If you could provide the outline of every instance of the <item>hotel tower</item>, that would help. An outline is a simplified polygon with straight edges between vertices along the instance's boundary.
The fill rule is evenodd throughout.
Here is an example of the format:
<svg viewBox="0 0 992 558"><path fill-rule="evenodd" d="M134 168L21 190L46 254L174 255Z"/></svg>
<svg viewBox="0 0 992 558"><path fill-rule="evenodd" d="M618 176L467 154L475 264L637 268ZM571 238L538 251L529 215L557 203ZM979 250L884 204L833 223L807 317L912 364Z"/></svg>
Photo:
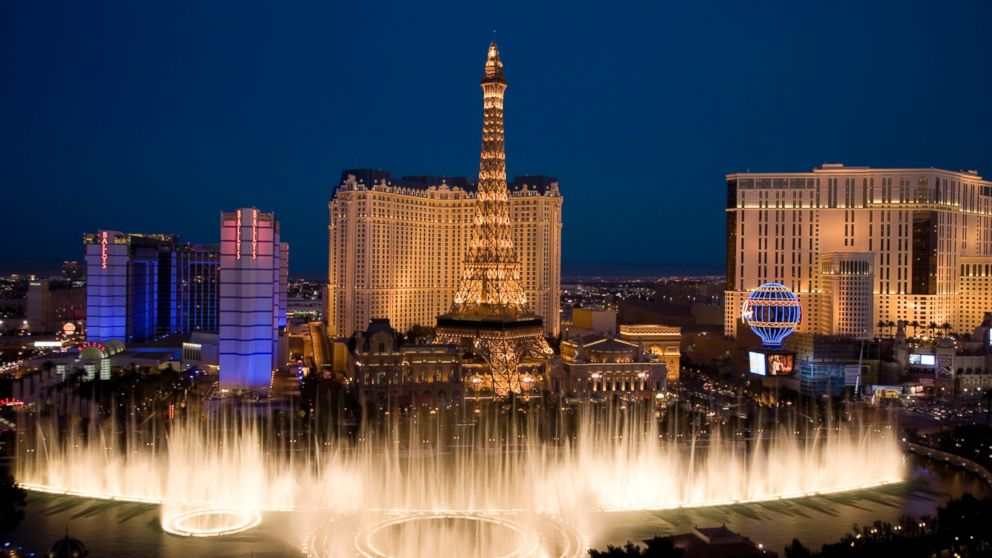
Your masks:
<svg viewBox="0 0 992 558"><path fill-rule="evenodd" d="M329 205L329 277L326 314L329 335L340 338L365 329L373 318L388 318L393 327L403 332L414 325L433 326L437 316L452 308L462 275L465 256L471 247L480 182L466 177L410 176L394 178L384 170L358 169L345 171ZM504 168L504 190L507 194L508 235L519 261L519 284L527 310L542 317L545 333L556 336L559 330L562 197L556 178L545 176L518 176L506 184Z"/></svg>
<svg viewBox="0 0 992 558"><path fill-rule="evenodd" d="M219 345L219 384L222 389L262 391L270 390L272 371L285 359L284 334L286 323L286 284L288 273L289 246L279 240L279 224L273 213L264 213L255 208L244 208L221 213Z"/></svg>
<svg viewBox="0 0 992 558"><path fill-rule="evenodd" d="M727 274L724 333L736 336L741 306L749 291L768 281L783 283L799 295L805 313L798 331L865 338L880 334L901 320L915 325L915 334L925 336L948 324L952 331L970 332L981 323L984 313L992 310L992 184L973 171L957 172L935 169L879 169L829 164L805 173L739 173L727 175Z"/></svg>

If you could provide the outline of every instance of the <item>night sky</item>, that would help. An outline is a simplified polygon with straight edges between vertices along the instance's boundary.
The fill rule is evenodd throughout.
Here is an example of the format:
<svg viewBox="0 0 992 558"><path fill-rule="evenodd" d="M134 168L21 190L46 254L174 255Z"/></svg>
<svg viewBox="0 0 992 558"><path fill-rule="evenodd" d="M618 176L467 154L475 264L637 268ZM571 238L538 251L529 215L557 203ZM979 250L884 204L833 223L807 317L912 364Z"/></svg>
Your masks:
<svg viewBox="0 0 992 558"><path fill-rule="evenodd" d="M737 171L803 171L825 162L875 166L930 166L992 174L992 2L649 2L644 8L618 2L521 3L471 1L432 6L365 2L62 2L11 0L0 3L0 217L5 239L0 246L0 265L5 271L81 256L81 233L105 228L136 232L176 232L188 241L217 242L219 210L253 205L276 213L293 248L291 272L319 277L326 273L328 201L343 168L378 167L400 174L477 174L482 112L479 80L493 28L506 65L508 173L557 175L565 197L562 259L566 272L664 272L679 269L722 272L725 239L724 174Z"/></svg>

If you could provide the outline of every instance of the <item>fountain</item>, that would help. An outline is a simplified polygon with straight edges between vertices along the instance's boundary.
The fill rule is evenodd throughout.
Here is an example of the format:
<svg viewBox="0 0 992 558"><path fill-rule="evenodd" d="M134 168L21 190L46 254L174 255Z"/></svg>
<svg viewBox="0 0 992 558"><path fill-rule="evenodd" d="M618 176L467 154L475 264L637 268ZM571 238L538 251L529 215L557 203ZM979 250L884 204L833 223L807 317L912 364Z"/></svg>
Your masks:
<svg viewBox="0 0 992 558"><path fill-rule="evenodd" d="M257 419L187 419L153 434L131 426L122 436L94 426L87 432L57 436L54 429L38 428L32 445L22 444L17 480L28 489L89 497L160 504L162 528L169 533L190 536L219 536L253 528L270 512L301 511L319 519L305 536L309 556L416 556L441 547L463 556L579 556L588 548L582 535L594 528L596 515L618 511L709 506L789 498L858 489L900 481L904 473L903 457L893 431L887 426L844 425L798 428L794 421L754 436L716 429L705 437L660 430L653 406L584 406L547 415L532 408L510 409L493 405L476 415L430 410L366 421L356 440L323 439L286 432Z"/></svg>

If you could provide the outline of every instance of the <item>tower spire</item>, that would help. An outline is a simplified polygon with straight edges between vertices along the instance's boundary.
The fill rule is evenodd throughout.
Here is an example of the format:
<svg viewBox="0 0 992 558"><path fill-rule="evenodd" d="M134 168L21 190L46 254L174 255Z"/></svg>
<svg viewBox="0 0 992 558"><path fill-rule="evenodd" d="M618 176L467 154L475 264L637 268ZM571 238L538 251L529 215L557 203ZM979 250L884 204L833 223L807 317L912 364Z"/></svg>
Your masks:
<svg viewBox="0 0 992 558"><path fill-rule="evenodd" d="M468 249L464 260L460 284L449 313L438 317L438 338L445 342L467 345L490 365L494 391L499 398L522 391L517 366L524 356L549 356L551 351L543 337L542 319L528 311L526 296L521 287L521 266L515 254L510 223L506 173L503 117L504 95L507 85L497 45L494 40L489 47L481 82L484 112L478 188L476 196L474 224Z"/></svg>
<svg viewBox="0 0 992 558"><path fill-rule="evenodd" d="M526 298L520 286L520 265L515 253L509 219L509 204L507 191L503 115L504 95L507 85L497 47L494 40L489 47L482 80L484 114L478 188L476 199L474 225L468 250L464 262L461 284L455 299L455 307L463 312L480 311L492 315L513 315L525 312Z"/></svg>
<svg viewBox="0 0 992 558"><path fill-rule="evenodd" d="M505 84L505 79L503 75L503 64L500 58L497 44L495 40L492 40L489 47L486 60L483 81L495 79L501 79Z"/></svg>

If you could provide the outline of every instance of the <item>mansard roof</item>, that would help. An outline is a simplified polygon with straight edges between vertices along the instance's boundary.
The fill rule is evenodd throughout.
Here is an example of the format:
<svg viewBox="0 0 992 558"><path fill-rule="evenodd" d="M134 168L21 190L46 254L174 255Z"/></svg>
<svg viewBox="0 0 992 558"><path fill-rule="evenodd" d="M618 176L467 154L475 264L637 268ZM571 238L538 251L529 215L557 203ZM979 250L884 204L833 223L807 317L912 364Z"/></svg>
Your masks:
<svg viewBox="0 0 992 558"><path fill-rule="evenodd" d="M394 178L389 171L381 169L362 168L360 169L347 169L342 171L339 185L347 182L350 176L354 176L356 181L368 187L384 182L388 185L397 187L426 190L432 187L438 188L443 184L451 188L459 188L467 192L477 192L477 181L476 177L432 175L410 175ZM554 177L541 175L522 175L514 177L512 181L508 181L508 188L511 192L522 190L525 184L528 189L545 195L553 185L558 183L558 179Z"/></svg>

